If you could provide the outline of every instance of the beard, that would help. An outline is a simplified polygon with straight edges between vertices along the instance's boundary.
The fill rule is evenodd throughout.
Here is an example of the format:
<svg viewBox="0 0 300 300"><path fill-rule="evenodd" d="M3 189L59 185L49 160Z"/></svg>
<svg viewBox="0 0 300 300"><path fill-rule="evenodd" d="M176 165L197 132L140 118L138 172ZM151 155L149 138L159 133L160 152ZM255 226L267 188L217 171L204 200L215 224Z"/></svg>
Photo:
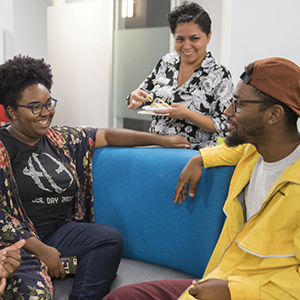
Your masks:
<svg viewBox="0 0 300 300"><path fill-rule="evenodd" d="M239 129L238 129L225 138L225 144L230 147L236 147L243 144L248 143L250 143L256 146L260 144L264 141L265 131L263 121L261 117L260 117L253 120L245 120L242 128L239 134Z"/></svg>
<svg viewBox="0 0 300 300"><path fill-rule="evenodd" d="M236 147L243 144L247 143L247 142L244 137L238 136L238 135L235 131L234 133L230 135L225 138L225 144L229 147Z"/></svg>

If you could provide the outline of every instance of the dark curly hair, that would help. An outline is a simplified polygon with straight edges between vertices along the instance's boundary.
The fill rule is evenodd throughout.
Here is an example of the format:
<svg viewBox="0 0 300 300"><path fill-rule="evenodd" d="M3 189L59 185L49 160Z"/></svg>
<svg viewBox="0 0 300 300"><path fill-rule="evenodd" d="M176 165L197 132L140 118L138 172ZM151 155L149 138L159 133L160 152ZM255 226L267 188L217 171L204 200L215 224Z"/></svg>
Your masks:
<svg viewBox="0 0 300 300"><path fill-rule="evenodd" d="M15 108L17 103L22 97L24 91L29 85L41 83L50 91L53 83L52 78L51 66L45 63L44 59L36 59L26 56L17 55L12 58L14 59L7 60L4 64L0 65L0 104L2 104L6 110L7 107L10 106Z"/></svg>
<svg viewBox="0 0 300 300"><path fill-rule="evenodd" d="M175 7L167 16L168 20L168 24L170 28L172 34L174 35L178 24L183 23L193 22L198 25L203 32L208 36L211 30L211 20L209 15L199 4L192 2L185 1L182 5Z"/></svg>

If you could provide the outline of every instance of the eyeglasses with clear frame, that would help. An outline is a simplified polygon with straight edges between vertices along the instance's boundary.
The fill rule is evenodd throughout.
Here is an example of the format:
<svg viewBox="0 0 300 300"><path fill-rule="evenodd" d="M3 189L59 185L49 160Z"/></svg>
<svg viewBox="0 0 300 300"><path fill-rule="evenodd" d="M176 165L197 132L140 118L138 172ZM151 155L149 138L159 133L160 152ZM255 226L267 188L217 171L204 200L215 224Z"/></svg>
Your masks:
<svg viewBox="0 0 300 300"><path fill-rule="evenodd" d="M57 100L53 98L49 98L45 104L39 102L31 105L17 105L15 106L22 107L31 108L32 113L36 115L41 113L44 107L49 111L51 111L55 109L57 104Z"/></svg>
<svg viewBox="0 0 300 300"><path fill-rule="evenodd" d="M265 103L269 101L263 100L241 100L237 99L234 97L232 97L231 101L232 107L235 113L237 112L237 104L240 103L244 102L247 103L251 103L256 104Z"/></svg>

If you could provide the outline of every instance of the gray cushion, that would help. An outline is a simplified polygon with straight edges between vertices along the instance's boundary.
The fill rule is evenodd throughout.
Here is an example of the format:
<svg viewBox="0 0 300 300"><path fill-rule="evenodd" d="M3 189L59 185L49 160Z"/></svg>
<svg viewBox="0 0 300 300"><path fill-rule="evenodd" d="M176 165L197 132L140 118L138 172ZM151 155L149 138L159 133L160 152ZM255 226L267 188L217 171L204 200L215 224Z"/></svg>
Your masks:
<svg viewBox="0 0 300 300"><path fill-rule="evenodd" d="M115 289L122 286L135 283L147 281L169 279L191 279L191 281L196 278L195 276L187 273L161 266L147 263L145 262L128 259L123 258L121 261L116 278L112 285L111 290Z"/></svg>
<svg viewBox="0 0 300 300"><path fill-rule="evenodd" d="M147 281L169 279L192 279L190 280L197 278L193 275L176 270L140 261L123 258L121 261L116 278L112 285L111 290L115 289L122 286L135 283ZM53 280L54 284L54 300L68 300L68 295L70 294L74 278L73 276L68 276L63 280Z"/></svg>
<svg viewBox="0 0 300 300"><path fill-rule="evenodd" d="M68 275L62 280L58 279L54 279L53 282L53 299L56 300L68 300L69 297L68 297L71 292L72 287L74 279L74 276L70 275Z"/></svg>

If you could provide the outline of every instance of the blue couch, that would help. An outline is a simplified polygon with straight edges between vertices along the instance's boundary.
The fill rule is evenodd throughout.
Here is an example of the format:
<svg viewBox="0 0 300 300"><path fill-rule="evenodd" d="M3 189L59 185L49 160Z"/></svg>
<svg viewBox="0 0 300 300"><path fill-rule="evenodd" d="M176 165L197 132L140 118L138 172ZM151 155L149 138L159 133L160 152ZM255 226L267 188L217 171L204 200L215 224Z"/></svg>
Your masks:
<svg viewBox="0 0 300 300"><path fill-rule="evenodd" d="M192 156L196 155L199 151L182 149L146 148L107 147L95 150L93 158L93 178L96 222L109 224L117 228L124 237L124 252L117 277L113 284L112 289L128 284L150 280L177 278L201 278L219 235L225 218L222 208L227 195L230 180L234 167L220 167L204 169L202 177L198 184L195 197L187 199L182 205L174 204L173 200L179 174ZM64 280L55 280L54 287L54 300L67 300L74 279L70 277Z"/></svg>

